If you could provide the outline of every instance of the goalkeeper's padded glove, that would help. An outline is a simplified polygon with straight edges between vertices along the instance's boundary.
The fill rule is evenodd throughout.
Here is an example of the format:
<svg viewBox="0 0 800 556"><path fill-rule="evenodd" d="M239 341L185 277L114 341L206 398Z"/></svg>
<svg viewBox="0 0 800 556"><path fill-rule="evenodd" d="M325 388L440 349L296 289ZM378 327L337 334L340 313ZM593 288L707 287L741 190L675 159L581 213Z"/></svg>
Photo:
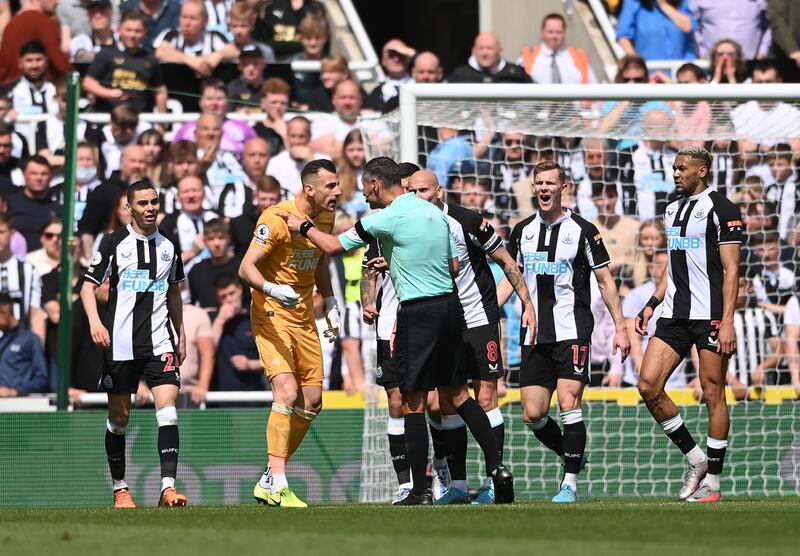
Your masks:
<svg viewBox="0 0 800 556"><path fill-rule="evenodd" d="M328 325L328 329L323 332L323 336L331 342L333 342L338 338L340 330L340 312L335 297L331 296L324 299L324 309L326 321Z"/></svg>
<svg viewBox="0 0 800 556"><path fill-rule="evenodd" d="M291 286L287 285L280 285L269 282L265 282L262 288L264 294L276 300L283 308L292 309L296 307L300 302L300 296L295 292Z"/></svg>

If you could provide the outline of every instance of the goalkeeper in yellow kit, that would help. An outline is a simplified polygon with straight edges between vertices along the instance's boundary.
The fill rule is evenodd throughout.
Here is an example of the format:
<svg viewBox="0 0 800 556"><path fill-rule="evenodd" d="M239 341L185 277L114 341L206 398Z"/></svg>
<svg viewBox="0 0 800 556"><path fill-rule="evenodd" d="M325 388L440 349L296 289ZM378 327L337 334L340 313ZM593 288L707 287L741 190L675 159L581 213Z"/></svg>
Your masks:
<svg viewBox="0 0 800 556"><path fill-rule="evenodd" d="M312 293L315 285L325 299L325 310L328 327L323 336L333 342L338 335L340 318L330 282L327 256L301 234L289 232L286 222L280 215L287 213L297 215L328 233L332 231L337 200L341 193L334 163L328 160L315 160L308 163L301 172L303 191L296 199L282 202L267 209L259 218L249 247L240 265L239 276L252 290L252 327L261 363L270 382L273 393L273 402L267 425L268 467L254 489L255 500L271 506L302 507L308 506L289 489L285 471L288 460L300 445L313 420L322 409L323 359L313 312Z"/></svg>

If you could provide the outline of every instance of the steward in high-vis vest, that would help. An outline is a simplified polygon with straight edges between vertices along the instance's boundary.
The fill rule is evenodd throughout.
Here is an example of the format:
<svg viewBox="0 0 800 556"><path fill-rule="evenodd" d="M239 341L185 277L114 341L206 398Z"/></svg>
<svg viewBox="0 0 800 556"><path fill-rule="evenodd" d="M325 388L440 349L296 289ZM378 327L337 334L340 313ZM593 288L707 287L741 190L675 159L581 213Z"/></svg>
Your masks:
<svg viewBox="0 0 800 556"><path fill-rule="evenodd" d="M562 16L557 14L550 14L543 19L540 43L531 48L527 47L523 48L521 55L517 62L532 79L536 83L546 84L551 83L566 83L570 84L587 83L596 83L596 78L590 67L587 53L582 49L570 46L566 46L564 40L566 24Z"/></svg>

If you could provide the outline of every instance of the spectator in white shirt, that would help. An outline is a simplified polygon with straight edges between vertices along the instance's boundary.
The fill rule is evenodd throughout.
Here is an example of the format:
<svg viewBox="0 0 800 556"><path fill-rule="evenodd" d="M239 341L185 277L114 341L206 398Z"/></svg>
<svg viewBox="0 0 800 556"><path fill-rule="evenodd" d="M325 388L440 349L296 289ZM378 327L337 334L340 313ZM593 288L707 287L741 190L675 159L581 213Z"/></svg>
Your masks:
<svg viewBox="0 0 800 556"><path fill-rule="evenodd" d="M566 21L560 14L552 13L544 17L542 22L540 43L532 48L523 48L521 57L517 60L517 64L523 67L526 73L531 76L534 82L543 84L560 83L576 84L583 83L596 83L596 78L590 66L587 53L582 49L566 45L565 39L566 27Z"/></svg>
<svg viewBox="0 0 800 556"><path fill-rule="evenodd" d="M311 160L330 157L315 151L310 144L311 136L311 124L307 118L298 116L290 120L287 125L287 149L271 158L267 166L266 173L277 179L286 194L286 198L295 198L302 189L300 174L303 167Z"/></svg>

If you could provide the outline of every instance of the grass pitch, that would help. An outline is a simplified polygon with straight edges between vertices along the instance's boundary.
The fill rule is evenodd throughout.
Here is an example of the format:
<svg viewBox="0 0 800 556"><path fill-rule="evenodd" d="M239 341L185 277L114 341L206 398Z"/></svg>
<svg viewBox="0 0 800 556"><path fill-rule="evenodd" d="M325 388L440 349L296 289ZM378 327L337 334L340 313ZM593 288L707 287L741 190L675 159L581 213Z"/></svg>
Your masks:
<svg viewBox="0 0 800 556"><path fill-rule="evenodd" d="M668 500L615 500L581 501L572 507L557 506L547 502L526 502L510 506L468 507L395 508L378 505L315 506L305 510L282 510L256 506L192 507L181 509L140 509L118 513L110 509L0 509L0 554L7 556L22 554L77 555L178 554L230 556L253 554L280 556L293 554L402 555L411 554L462 555L584 554L592 556L607 554L668 555L796 554L800 543L797 522L800 511L800 498L745 499L740 497L717 504L690 505Z"/></svg>

